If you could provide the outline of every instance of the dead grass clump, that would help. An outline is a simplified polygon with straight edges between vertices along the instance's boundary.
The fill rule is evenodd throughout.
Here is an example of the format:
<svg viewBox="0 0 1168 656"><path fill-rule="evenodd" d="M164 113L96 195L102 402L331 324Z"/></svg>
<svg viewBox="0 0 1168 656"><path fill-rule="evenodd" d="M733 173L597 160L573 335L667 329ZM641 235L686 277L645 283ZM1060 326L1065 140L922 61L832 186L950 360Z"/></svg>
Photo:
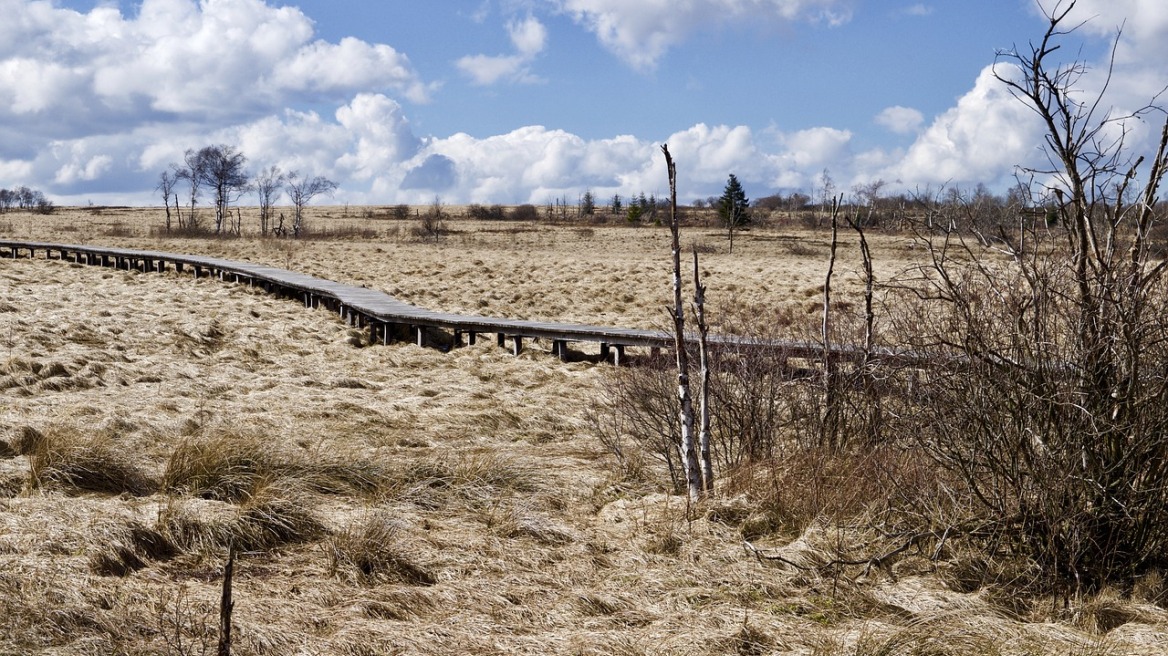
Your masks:
<svg viewBox="0 0 1168 656"><path fill-rule="evenodd" d="M207 438L196 438L185 440L176 447L169 458L163 478L163 487L169 491L178 491L202 498L230 502L239 502L251 497L263 481L275 478L277 468L270 451L258 437L232 433L221 433Z"/></svg>
<svg viewBox="0 0 1168 656"><path fill-rule="evenodd" d="M1132 592L1132 598L1162 607L1168 602L1168 582L1160 570L1152 570L1135 581Z"/></svg>
<svg viewBox="0 0 1168 656"><path fill-rule="evenodd" d="M1134 603L1130 599L1126 599L1113 588L1106 588L1099 592L1090 596L1075 608L1071 618L1071 623L1085 631L1098 635L1104 635L1125 624L1143 620L1146 614Z"/></svg>
<svg viewBox="0 0 1168 656"><path fill-rule="evenodd" d="M351 580L367 585L388 582L415 585L434 585L438 578L425 567L416 563L410 552L415 550L403 524L381 512L347 527L330 538L327 545L331 574L337 578Z"/></svg>
<svg viewBox="0 0 1168 656"><path fill-rule="evenodd" d="M548 518L529 513L520 513L511 519L505 532L506 536L512 538L524 537L533 539L538 543L549 546L562 546L573 543L577 539L575 534L569 529Z"/></svg>
<svg viewBox="0 0 1168 656"><path fill-rule="evenodd" d="M724 654L737 654L741 656L761 656L772 653L778 648L787 649L787 646L779 644L775 639L766 632L744 621L741 627L732 635L716 641L716 652Z"/></svg>
<svg viewBox="0 0 1168 656"><path fill-rule="evenodd" d="M1018 637L998 618L991 616L981 616L966 612L930 614L920 617L897 630L890 635L880 636L870 633L862 634L851 649L835 653L850 653L856 656L964 656L971 654L990 656L1003 654L1008 643L1017 641Z"/></svg>
<svg viewBox="0 0 1168 656"><path fill-rule="evenodd" d="M272 440L262 434L244 434L232 431L221 431L206 437L194 437L181 442L172 453L167 465L163 481L165 489L204 498L237 503L251 498L257 489L272 483L327 494L373 495L383 487L389 471L383 466L357 458L334 457L310 458L304 455L280 450L272 445Z"/></svg>
<svg viewBox="0 0 1168 656"><path fill-rule="evenodd" d="M376 597L359 605L364 616L374 619L400 621L409 621L423 617L435 608L436 604L425 591L415 588L409 589L382 589Z"/></svg>
<svg viewBox="0 0 1168 656"><path fill-rule="evenodd" d="M256 492L243 506L236 508L215 501L197 502L171 502L160 512L157 530L183 552L201 554L211 553L220 554L232 545L240 551L267 551L287 545L311 542L319 539L326 534L326 527L306 506L304 499L293 491L280 489L270 486Z"/></svg>
<svg viewBox="0 0 1168 656"><path fill-rule="evenodd" d="M99 543L96 551L90 555L89 564L91 571L98 575L123 577L147 566L151 561L168 560L177 554L176 546L158 530L144 526L136 522L131 522L114 529L102 532L94 538Z"/></svg>
<svg viewBox="0 0 1168 656"><path fill-rule="evenodd" d="M118 444L116 439L105 435L86 435L79 427L55 426L43 433L29 428L22 430L18 440L18 451L29 458L30 483L34 487L58 487L69 491L148 496L158 490L158 483L140 468L128 460L134 455L122 444Z"/></svg>
<svg viewBox="0 0 1168 656"><path fill-rule="evenodd" d="M188 500L168 502L160 511L155 528L183 553L219 553L231 543L233 536L233 525L236 518L236 510L221 502Z"/></svg>
<svg viewBox="0 0 1168 656"><path fill-rule="evenodd" d="M719 518L733 524L736 519L745 538L751 539L779 532L793 536L799 535L814 522L824 518L838 520L860 517L876 506L886 511L911 513L944 512L935 507L941 503L937 473L927 466L915 461L913 455L892 448L843 451L811 448L793 451L777 458L742 467L729 476L727 492L744 493L755 510L746 517L731 511L720 514Z"/></svg>
<svg viewBox="0 0 1168 656"><path fill-rule="evenodd" d="M291 492L269 489L251 499L243 506L242 511L233 526L232 539L236 548L245 551L266 551L286 545L310 542L320 539L326 532L325 526L311 511L307 510L303 499Z"/></svg>
<svg viewBox="0 0 1168 656"><path fill-rule="evenodd" d="M508 457L491 453L478 453L469 455L462 454L420 458L401 465L391 477L394 483L393 496L433 510L456 500L475 506L496 503L501 496L507 494L536 492L539 481L534 471L516 463Z"/></svg>
<svg viewBox="0 0 1168 656"><path fill-rule="evenodd" d="M587 616L610 616L631 609L632 605L628 601L609 595L593 592L587 592L580 595L577 600L581 612Z"/></svg>

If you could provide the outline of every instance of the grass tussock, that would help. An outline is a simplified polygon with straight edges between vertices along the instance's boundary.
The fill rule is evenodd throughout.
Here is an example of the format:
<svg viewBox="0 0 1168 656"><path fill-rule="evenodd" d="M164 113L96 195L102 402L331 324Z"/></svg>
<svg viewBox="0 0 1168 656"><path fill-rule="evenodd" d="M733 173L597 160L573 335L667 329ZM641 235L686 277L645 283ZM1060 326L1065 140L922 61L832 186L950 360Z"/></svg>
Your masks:
<svg viewBox="0 0 1168 656"><path fill-rule="evenodd" d="M418 563L414 554L417 550L414 539L410 537L408 527L384 513L377 513L348 526L329 538L326 547L332 576L366 585L382 583L399 583L428 586L437 583L437 576L426 567Z"/></svg>
<svg viewBox="0 0 1168 656"><path fill-rule="evenodd" d="M533 470L504 455L492 453L475 453L469 455L457 454L421 457L399 465L391 476L393 483L388 492L389 496L413 503L423 508L436 509L454 503L466 504L474 508L493 507L501 497L519 494L531 494L539 489L539 477Z"/></svg>
<svg viewBox="0 0 1168 656"><path fill-rule="evenodd" d="M237 550L263 552L291 545L307 543L321 539L328 532L323 523L309 507L304 498L295 491L270 486L258 491L239 507L213 501L185 500L172 500L160 512L156 529L182 552L200 554L220 554L233 545Z"/></svg>
<svg viewBox="0 0 1168 656"><path fill-rule="evenodd" d="M249 499L260 489L274 483L326 494L372 495L386 483L387 471L383 466L358 458L346 458L342 453L331 457L313 458L274 446L272 437L261 432L245 432L231 430L190 437L179 444L169 458L163 479L165 489L203 498L235 503Z"/></svg>
<svg viewBox="0 0 1168 656"><path fill-rule="evenodd" d="M148 566L151 562L168 560L178 554L175 545L159 531L136 522L129 522L97 533L93 538L95 549L89 556L89 570L100 576L110 576L123 577Z"/></svg>
<svg viewBox="0 0 1168 656"><path fill-rule="evenodd" d="M29 482L33 488L57 488L73 493L89 492L111 494L128 494L134 496L147 496L159 490L158 482L133 460L135 451L107 434L92 434L77 426L55 425L42 432L28 427L21 430L17 438L17 451L29 458Z"/></svg>

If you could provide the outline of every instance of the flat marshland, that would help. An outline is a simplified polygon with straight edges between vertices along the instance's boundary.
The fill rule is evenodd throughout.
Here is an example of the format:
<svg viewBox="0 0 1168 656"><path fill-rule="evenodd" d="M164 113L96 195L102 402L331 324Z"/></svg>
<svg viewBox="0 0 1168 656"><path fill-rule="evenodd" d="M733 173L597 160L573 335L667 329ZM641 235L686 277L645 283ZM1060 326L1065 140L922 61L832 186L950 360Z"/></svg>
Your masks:
<svg viewBox="0 0 1168 656"><path fill-rule="evenodd" d="M235 654L965 654L1155 654L1168 645L1168 614L1151 600L1107 590L1065 612L1054 600L1022 610L988 591L951 584L963 551L939 559L912 549L887 567L821 567L848 537L843 523L818 521L751 534L753 544L785 560L761 560L744 547L744 527L753 521L752 499L729 490L701 508L689 508L660 475L627 476L597 438L589 414L611 385L615 369L579 357L562 364L538 343L516 359L489 339L447 353L406 344L373 346L334 316L239 285L25 258L0 264L0 653L89 654L210 654L215 650L222 570L230 544L239 552L234 575ZM435 242L412 235L412 223L361 218L345 208L313 208L311 240L258 239L247 213L241 238L185 239L158 237L161 209L78 208L43 217L16 212L0 215L0 238L93 244L203 254L269 264L381 290L422 307L463 313L649 328L665 327L670 296L668 231L660 227L452 221ZM775 311L798 338L817 326L829 231L776 226L739 233L731 256L717 227L686 227L684 241L700 245L711 310ZM920 253L905 236L872 234L878 279L909 269ZM862 286L853 238L845 234L835 283L841 304L857 304Z"/></svg>

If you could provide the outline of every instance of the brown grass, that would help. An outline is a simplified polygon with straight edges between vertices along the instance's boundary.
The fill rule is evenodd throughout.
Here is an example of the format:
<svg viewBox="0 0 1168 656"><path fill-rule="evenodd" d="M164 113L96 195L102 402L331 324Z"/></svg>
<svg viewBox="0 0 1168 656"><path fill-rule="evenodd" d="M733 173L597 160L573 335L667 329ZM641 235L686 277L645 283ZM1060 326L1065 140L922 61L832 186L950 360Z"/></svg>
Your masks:
<svg viewBox="0 0 1168 656"><path fill-rule="evenodd" d="M516 359L486 340L448 354L404 344L362 349L334 315L215 281L8 259L0 261L0 563L0 654L196 654L213 645L219 583L228 545L236 545L236 650L240 654L693 654L1046 654L1161 653L1168 636L1163 580L1144 580L1136 593L1074 601L1078 616L1049 600L1011 610L975 577L972 554L948 547L939 562L913 552L862 577L865 567L817 568L844 548L857 555L882 539L848 524L883 495L878 474L913 475L903 462L833 463L801 470L794 461L752 473L790 488L769 500L727 489L715 504L693 508L662 491L659 479L623 480L591 433L585 412L608 383L608 368L585 362L560 363L539 343ZM5 214L5 235L202 253L269 263L384 290L429 308L658 328L669 290L664 232L600 224L583 230L524 224L522 232L453 219L438 244L413 241L406 222L360 218L361 212L315 207L309 223L329 237L297 243L260 239L151 238L161 211L106 208L99 214L67 209L47 218ZM716 230L691 229L689 238L701 242L712 303L781 306L789 321L815 316L826 234L761 227L739 235L731 257ZM913 256L898 237L879 236L877 260L891 273ZM813 569L758 559L741 545L748 534L757 547ZM1019 567L999 557L981 567L1005 578ZM855 262L846 261L843 294L856 292ZM866 480L841 491L831 481L859 475Z"/></svg>

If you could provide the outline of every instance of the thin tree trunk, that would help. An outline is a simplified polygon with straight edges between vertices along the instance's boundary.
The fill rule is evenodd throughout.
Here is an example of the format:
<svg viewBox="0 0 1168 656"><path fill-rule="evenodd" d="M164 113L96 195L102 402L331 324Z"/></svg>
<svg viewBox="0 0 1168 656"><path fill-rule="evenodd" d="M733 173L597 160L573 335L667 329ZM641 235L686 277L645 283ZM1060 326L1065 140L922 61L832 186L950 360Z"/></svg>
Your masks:
<svg viewBox="0 0 1168 656"><path fill-rule="evenodd" d="M695 246L693 257L695 293L694 297L695 313L699 332L700 382L700 396L698 442L700 451L704 492L712 495L714 480L710 441L710 410L709 406L710 392L710 375L708 341L708 326L705 318L704 307L706 287L701 283L697 250Z"/></svg>
<svg viewBox="0 0 1168 656"><path fill-rule="evenodd" d="M670 186L671 204L670 225L672 241L673 289L673 314L676 360L678 372L678 392L680 404L680 421L681 441L679 449L687 484L687 492L691 500L700 499L703 490L701 469L698 461L694 439L694 416L689 377L689 364L685 341L685 322L681 286L680 245L680 231L676 197L676 169L666 144L662 148L666 161Z"/></svg>
<svg viewBox="0 0 1168 656"><path fill-rule="evenodd" d="M832 199L831 216L831 238L829 263L824 285L821 334L823 353L824 411L820 445L833 449L837 447L839 428L839 400L837 390L837 366L831 350L831 286L838 246L838 221L841 198L837 197Z"/></svg>
<svg viewBox="0 0 1168 656"><path fill-rule="evenodd" d="M871 252L861 222L857 220L851 223L859 238L865 281L865 332L860 373L867 406L868 415L865 429L869 444L874 445L878 438L882 421L882 407L880 398L875 385L873 354L874 350L874 272Z"/></svg>

